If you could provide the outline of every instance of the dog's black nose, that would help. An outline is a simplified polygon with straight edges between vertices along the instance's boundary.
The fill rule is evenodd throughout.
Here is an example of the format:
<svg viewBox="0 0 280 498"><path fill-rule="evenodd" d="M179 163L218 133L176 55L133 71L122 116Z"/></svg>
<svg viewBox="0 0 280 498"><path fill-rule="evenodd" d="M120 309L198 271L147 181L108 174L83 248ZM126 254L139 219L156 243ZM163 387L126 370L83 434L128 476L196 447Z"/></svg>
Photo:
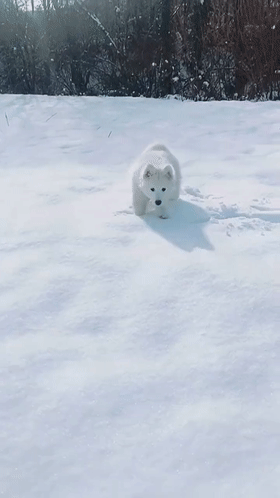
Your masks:
<svg viewBox="0 0 280 498"><path fill-rule="evenodd" d="M157 200L156 199L155 204L159 206L162 202L161 200Z"/></svg>

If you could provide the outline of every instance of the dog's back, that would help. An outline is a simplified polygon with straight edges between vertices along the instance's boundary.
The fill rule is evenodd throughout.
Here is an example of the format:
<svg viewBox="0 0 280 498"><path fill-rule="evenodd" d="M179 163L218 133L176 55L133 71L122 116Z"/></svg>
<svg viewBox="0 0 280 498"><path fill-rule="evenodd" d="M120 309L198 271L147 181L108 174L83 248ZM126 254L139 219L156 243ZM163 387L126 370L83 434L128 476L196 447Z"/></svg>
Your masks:
<svg viewBox="0 0 280 498"><path fill-rule="evenodd" d="M142 155L150 151L162 151L169 152L169 151L166 146L160 143L154 143L150 145L143 151Z"/></svg>

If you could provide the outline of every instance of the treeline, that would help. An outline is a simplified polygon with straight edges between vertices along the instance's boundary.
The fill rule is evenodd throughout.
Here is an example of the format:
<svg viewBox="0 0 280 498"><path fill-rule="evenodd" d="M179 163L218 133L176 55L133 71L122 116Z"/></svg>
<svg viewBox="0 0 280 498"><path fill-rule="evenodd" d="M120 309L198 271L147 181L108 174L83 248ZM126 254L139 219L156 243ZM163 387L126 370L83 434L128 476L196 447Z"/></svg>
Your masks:
<svg viewBox="0 0 280 498"><path fill-rule="evenodd" d="M280 98L280 6L277 0L41 0L40 5L31 0L0 0L0 93L66 95L95 95L163 97L172 94L195 100L224 99L270 99L275 100Z"/></svg>

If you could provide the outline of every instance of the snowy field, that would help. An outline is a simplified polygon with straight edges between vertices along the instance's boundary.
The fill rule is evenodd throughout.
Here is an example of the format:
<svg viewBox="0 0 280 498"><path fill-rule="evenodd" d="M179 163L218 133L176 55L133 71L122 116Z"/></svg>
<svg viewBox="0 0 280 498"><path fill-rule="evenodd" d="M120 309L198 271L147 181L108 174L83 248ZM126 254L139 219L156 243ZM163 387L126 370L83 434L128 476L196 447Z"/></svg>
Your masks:
<svg viewBox="0 0 280 498"><path fill-rule="evenodd" d="M0 497L11 498L280 498L280 103L218 102L202 103L124 98L82 98L0 95L0 198L1 208L0 231ZM158 219L151 213L141 218L131 214L130 186L125 175L132 161L147 145L158 139L167 145L182 164L182 195L169 220Z"/></svg>

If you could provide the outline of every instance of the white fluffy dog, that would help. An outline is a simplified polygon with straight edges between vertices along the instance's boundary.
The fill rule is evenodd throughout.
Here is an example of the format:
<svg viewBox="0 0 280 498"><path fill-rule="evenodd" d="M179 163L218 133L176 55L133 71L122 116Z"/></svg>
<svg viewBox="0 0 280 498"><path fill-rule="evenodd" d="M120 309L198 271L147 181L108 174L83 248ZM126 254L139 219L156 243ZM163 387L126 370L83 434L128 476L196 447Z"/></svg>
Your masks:
<svg viewBox="0 0 280 498"><path fill-rule="evenodd" d="M168 218L167 208L170 200L178 200L180 193L181 175L179 162L163 144L153 144L146 148L140 156L136 160L132 168L132 182L133 206L135 214L139 216L145 214L148 203L151 202L155 209L158 216L164 219Z"/></svg>

